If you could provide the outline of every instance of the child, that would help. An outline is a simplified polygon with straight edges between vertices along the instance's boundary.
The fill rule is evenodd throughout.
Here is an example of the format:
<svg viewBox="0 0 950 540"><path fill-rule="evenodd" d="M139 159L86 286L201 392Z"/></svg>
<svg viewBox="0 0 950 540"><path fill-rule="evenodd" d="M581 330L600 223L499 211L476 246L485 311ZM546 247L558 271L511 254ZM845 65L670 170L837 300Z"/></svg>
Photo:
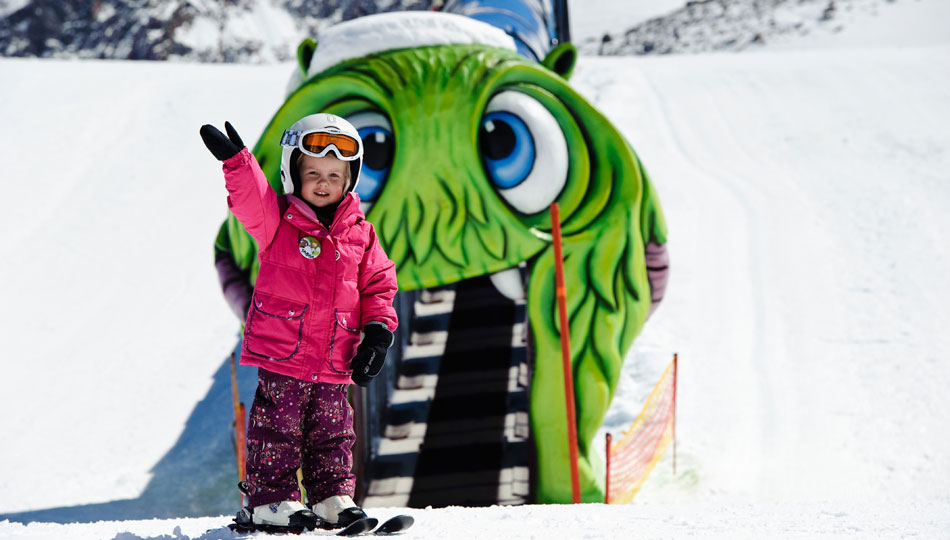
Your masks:
<svg viewBox="0 0 950 540"><path fill-rule="evenodd" d="M259 367L259 383L251 411L247 439L247 491L250 503L235 518L239 524L296 529L322 526L343 527L367 515L353 502L355 483L352 468L353 412L347 401L347 388L352 382L365 387L381 369L398 321L392 303L397 288L394 266L381 248L372 225L365 221L356 191L362 159L362 140L350 122L330 114L313 114L294 123L282 136L281 180L286 195L278 196L270 187L257 162L229 122L225 124L227 136L211 125L204 125L199 132L206 146L223 164L229 207L258 243L260 267L245 324L241 363ZM301 466L310 509L301 503L295 472Z"/></svg>

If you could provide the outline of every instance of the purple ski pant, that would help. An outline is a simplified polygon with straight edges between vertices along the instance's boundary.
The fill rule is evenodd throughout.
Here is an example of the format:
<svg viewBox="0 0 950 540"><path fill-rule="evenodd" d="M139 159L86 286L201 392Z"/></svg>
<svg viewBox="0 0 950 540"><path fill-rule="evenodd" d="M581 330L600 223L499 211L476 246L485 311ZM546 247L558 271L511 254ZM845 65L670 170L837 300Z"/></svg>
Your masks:
<svg viewBox="0 0 950 540"><path fill-rule="evenodd" d="M249 505L253 507L288 500L300 500L296 474L297 467L302 467L303 477L302 482L311 505L333 495L354 495L355 478L352 472L352 449L355 439L352 409L347 400L347 384L313 383L274 373L261 368L258 371L259 382L251 410L247 437L246 480L249 491Z"/></svg>

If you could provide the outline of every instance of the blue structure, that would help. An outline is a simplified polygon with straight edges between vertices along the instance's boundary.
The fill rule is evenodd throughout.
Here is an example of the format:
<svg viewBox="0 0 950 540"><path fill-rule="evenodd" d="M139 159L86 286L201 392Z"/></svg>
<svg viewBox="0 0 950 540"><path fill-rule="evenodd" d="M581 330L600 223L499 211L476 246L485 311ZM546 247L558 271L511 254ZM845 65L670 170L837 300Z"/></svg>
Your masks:
<svg viewBox="0 0 950 540"><path fill-rule="evenodd" d="M552 48L562 42L570 41L567 14L566 0L449 0L441 11L464 15L502 29L514 39L519 52L527 57L540 62Z"/></svg>

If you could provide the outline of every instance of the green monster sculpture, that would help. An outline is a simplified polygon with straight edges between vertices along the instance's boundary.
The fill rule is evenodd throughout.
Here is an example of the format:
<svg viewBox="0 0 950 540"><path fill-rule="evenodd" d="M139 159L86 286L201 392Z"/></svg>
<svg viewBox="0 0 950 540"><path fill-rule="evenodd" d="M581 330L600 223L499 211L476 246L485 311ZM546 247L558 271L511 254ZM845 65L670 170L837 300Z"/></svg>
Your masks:
<svg viewBox="0 0 950 540"><path fill-rule="evenodd" d="M397 269L400 290L431 287L505 270L528 261L527 307L534 355L529 416L537 454L535 473L537 503L571 502L566 421L549 204L560 204L572 364L574 372L582 497L584 502L603 502L603 469L591 446L614 394L625 355L651 310L651 297L659 302L663 286L651 288L646 259L650 247L665 259L666 226L656 193L635 152L611 123L567 84L577 51L568 43L553 48L540 65L513 51L513 47L471 43L403 47L384 45L366 54L335 61L331 50L328 67L317 67L324 46L308 40L301 44L299 85L273 117L253 150L274 189L280 191L279 168L281 131L303 116L324 111L348 118L363 133L368 153L360 180L364 209ZM256 275L256 245L231 215L219 238L219 247L230 251L238 265ZM336 50L356 28L333 41ZM462 17L444 14L416 14L425 17Z"/></svg>

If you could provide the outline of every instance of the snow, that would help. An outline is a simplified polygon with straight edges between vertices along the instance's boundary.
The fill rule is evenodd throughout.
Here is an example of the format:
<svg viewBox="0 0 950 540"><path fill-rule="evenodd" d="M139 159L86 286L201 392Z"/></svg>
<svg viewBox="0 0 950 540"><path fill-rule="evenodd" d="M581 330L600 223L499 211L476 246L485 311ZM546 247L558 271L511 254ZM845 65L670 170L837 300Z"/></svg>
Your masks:
<svg viewBox="0 0 950 540"><path fill-rule="evenodd" d="M346 60L365 56L381 51L415 47L455 44L481 44L515 51L514 40L500 29L464 16L455 14L418 11L407 11L377 14L350 20L333 26L322 32L316 38L318 45L308 69L308 76L313 76Z"/></svg>
<svg viewBox="0 0 950 540"><path fill-rule="evenodd" d="M695 493L682 493L687 485L652 486L662 500L817 500L897 501L947 497L950 492L950 464L940 457L950 453L950 428L941 414L950 404L944 389L950 380L944 359L950 343L942 329L950 322L940 303L950 295L945 276L950 263L939 236L949 224L947 107L940 106L950 95L942 81L950 74L947 46L909 50L852 50L655 58L618 65L606 59L587 59L578 69L579 86L624 128L656 182L669 221L672 279L666 299L637 342L648 355L674 347L680 354L679 454L696 477Z"/></svg>
<svg viewBox="0 0 950 540"><path fill-rule="evenodd" d="M550 539L674 538L696 537L714 539L756 539L778 537L791 539L814 540L842 537L892 539L909 537L944 538L950 525L950 514L943 505L928 503L877 508L846 505L831 509L819 504L782 504L728 505L709 503L686 503L674 505L582 505L571 511L568 507L531 505L519 507L462 508L411 510L416 524L398 538L440 540L461 538L480 540L511 538L543 540ZM220 517L74 524L32 523L28 525L0 521L0 539L59 540L223 540L275 538L265 534L233 534L226 527L231 517ZM374 509L374 515L385 519L405 509ZM331 531L312 531L299 538L332 537Z"/></svg>
<svg viewBox="0 0 950 540"><path fill-rule="evenodd" d="M947 22L950 18L950 3L943 0L880 0L876 2L857 2L847 5L845 9L837 9L831 20L818 26L804 40L800 36L777 35L767 40L766 47L771 50L835 48L932 46L947 43Z"/></svg>
<svg viewBox="0 0 950 540"><path fill-rule="evenodd" d="M217 46L222 38L219 34L220 23L208 18L195 18L189 24L185 25L176 32L176 37L181 44L185 46L200 50L210 50Z"/></svg>
<svg viewBox="0 0 950 540"><path fill-rule="evenodd" d="M675 477L669 451L631 506L542 506L411 510L418 523L405 538L624 538L638 536L725 538L945 538L950 530L950 396L950 312L950 260L943 236L950 222L950 38L926 30L946 14L946 3L910 0L893 3L905 41L870 40L882 27L855 25L821 47L799 46L753 53L654 57L580 58L571 82L626 134L653 177L669 223L672 272L666 299L636 342L603 431L626 429L673 351L681 356ZM0 103L3 194L0 203L0 298L5 299L0 328L6 384L0 398L5 445L0 445L0 538L229 539L228 516L69 524L4 522L4 514L128 500L141 495L159 462L172 449L235 343L238 324L220 296L212 264L212 242L225 210L220 168L198 140L198 126L231 120L247 141L255 140L283 97L283 82L293 65L256 66L2 59L4 98ZM406 509L372 509L383 518ZM169 501L146 500L158 512Z"/></svg>
<svg viewBox="0 0 950 540"><path fill-rule="evenodd" d="M619 15L615 20L624 21L625 28L618 29L615 23L604 36L574 38L581 54L603 54L616 55L694 53L725 51L838 48L843 47L889 47L934 45L946 42L946 21L950 6L943 0L740 0L702 0L681 4L679 8L633 24Z"/></svg>
<svg viewBox="0 0 950 540"><path fill-rule="evenodd" d="M289 58L293 58L303 33L293 15L269 2L260 2L253 4L253 9L236 15L230 20L230 24L223 32L221 38L226 42L247 39L251 36L260 40L261 45L265 50L269 47L273 53L264 57L268 60L288 58L287 53L289 48L290 54Z"/></svg>
<svg viewBox="0 0 950 540"><path fill-rule="evenodd" d="M5 380L16 385L0 393L0 408L20 413L5 416L1 426L17 442L1 445L0 462L6 464L0 479L0 512L106 501L137 496L150 478L149 469L169 450L197 401L208 391L212 375L235 341L237 325L221 296L213 266L212 243L226 211L219 167L208 155L196 132L201 123L232 121L251 139L257 136L282 96L274 81L283 79L289 68L281 65L246 73L215 65L176 65L144 62L48 61L0 60L5 98L1 104L4 194L0 201L0 250L11 255L0 259L0 294L5 304L1 321ZM250 96L267 107L248 107Z"/></svg>
<svg viewBox="0 0 950 540"><path fill-rule="evenodd" d="M254 2L242 2L235 6L222 5L216 2L202 2L192 7L196 10L196 14L174 30L173 40L190 50L182 55L171 53L170 58L187 61L196 58L209 59L214 58L230 60L241 59L245 61L272 62L286 61L294 58L297 46L308 34L301 21L296 19L291 13L271 0L263 0Z"/></svg>
<svg viewBox="0 0 950 540"><path fill-rule="evenodd" d="M666 14L684 6L687 0L643 0L619 2L615 0L570 0L567 2L570 21L571 40L575 42L583 42L589 40L600 40L605 33L618 34L648 19Z"/></svg>
<svg viewBox="0 0 950 540"><path fill-rule="evenodd" d="M28 4L30 0L0 0L0 17L6 17L22 8Z"/></svg>

